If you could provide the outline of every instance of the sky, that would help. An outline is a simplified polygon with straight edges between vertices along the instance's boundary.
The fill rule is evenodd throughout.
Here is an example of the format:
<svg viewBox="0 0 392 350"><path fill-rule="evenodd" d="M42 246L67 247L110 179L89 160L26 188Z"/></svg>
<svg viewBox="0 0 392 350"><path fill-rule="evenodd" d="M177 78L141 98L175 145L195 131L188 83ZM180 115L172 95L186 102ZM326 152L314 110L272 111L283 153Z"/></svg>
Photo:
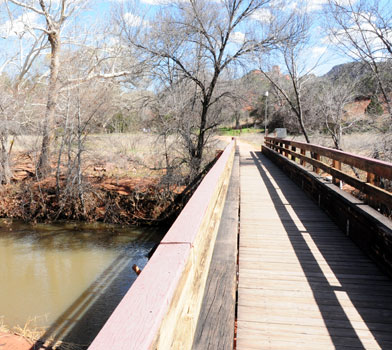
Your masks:
<svg viewBox="0 0 392 350"><path fill-rule="evenodd" d="M341 52L329 41L326 33L323 29L323 16L321 15L321 10L328 0L302 0L302 4L305 1L307 10L313 20L313 25L311 33L311 45L306 50L303 55L305 71L310 69L318 63L317 67L310 72L320 76L328 72L333 66L350 61L348 57ZM25 29L24 25L21 20L27 23L36 23L40 16L37 14L31 13L17 17L12 22L8 20L4 10L0 18L0 52L0 70L4 61L4 58L7 53L17 49L17 39L12 42L11 38L16 39ZM86 10L77 20L82 21L88 26L93 23L109 21L113 8L128 2L125 0L93 0L89 2L88 12ZM139 0L138 3L143 10L149 10L149 13L153 13L163 5L170 3L171 0ZM262 22L267 20L272 16L268 9L263 9L254 15L254 19ZM234 44L243 40L244 33L239 30L232 34L231 40ZM129 14L129 21L136 24L144 23L148 25L148 18L141 19ZM299 0L291 0L286 5L287 11L295 9L300 7ZM389 0L380 0L380 3L388 4ZM54 5L60 0L51 0ZM349 0L338 0L344 3ZM4 0L0 0L0 4L4 4ZM270 0L274 3L280 0ZM275 64L279 64L278 60ZM353 2L358 0L351 0Z"/></svg>
<svg viewBox="0 0 392 350"><path fill-rule="evenodd" d="M287 5L287 10L298 8L305 3L308 13L314 18L314 22L312 32L312 46L304 56L306 57L306 67L303 71L311 70L312 73L320 76L328 72L336 65L351 61L348 57L344 55L329 43L326 32L322 28L322 15L320 15L321 10L328 0L304 0L300 1L294 0L289 0ZM128 0L103 0L99 6L97 3L97 11L102 13L109 11L112 6L121 5ZM170 3L171 0L140 0L140 4L153 11L163 5ZM255 14L254 18L263 21L269 20L271 15L267 8ZM232 41L241 41L245 33L238 31L232 34ZM137 24L141 19L132 18ZM276 62L276 64L283 66L283 63ZM340 0L343 4L348 0ZM272 2L276 2L280 0L272 0ZM350 0L355 2L357 0Z"/></svg>

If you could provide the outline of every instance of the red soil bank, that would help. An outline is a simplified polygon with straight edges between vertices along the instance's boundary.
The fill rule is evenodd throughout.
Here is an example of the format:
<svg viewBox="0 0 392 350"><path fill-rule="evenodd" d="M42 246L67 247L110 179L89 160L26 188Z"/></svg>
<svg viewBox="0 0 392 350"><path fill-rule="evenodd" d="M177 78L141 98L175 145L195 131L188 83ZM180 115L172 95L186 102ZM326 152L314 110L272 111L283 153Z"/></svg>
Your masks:
<svg viewBox="0 0 392 350"><path fill-rule="evenodd" d="M30 350L32 346L32 345L23 338L17 335L0 333L0 349L3 350Z"/></svg>

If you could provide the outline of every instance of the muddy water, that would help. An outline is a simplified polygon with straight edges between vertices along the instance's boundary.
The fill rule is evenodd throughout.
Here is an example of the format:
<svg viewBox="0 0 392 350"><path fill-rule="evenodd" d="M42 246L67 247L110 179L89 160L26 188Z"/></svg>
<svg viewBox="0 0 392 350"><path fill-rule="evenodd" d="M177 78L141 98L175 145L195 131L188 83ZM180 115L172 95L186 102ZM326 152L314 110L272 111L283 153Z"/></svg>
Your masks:
<svg viewBox="0 0 392 350"><path fill-rule="evenodd" d="M135 274L131 268L134 263L143 268L147 261L147 254L161 238L163 233L157 230L97 225L78 225L73 223L50 225L39 225L31 226L0 219L0 316L9 327L23 326L30 321L32 327L41 326L48 327L43 339L64 340L68 342L86 345L90 343L103 324L136 278Z"/></svg>

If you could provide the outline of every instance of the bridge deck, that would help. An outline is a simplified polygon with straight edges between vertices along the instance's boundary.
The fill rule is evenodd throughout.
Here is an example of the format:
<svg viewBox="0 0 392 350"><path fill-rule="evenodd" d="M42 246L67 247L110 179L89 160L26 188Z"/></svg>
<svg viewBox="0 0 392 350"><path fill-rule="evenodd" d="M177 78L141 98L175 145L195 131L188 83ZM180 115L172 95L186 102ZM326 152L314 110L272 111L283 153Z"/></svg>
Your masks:
<svg viewBox="0 0 392 350"><path fill-rule="evenodd" d="M245 144L240 144L241 217L240 230L237 349L313 349L392 349L392 281L381 272L330 220L294 183L266 158Z"/></svg>

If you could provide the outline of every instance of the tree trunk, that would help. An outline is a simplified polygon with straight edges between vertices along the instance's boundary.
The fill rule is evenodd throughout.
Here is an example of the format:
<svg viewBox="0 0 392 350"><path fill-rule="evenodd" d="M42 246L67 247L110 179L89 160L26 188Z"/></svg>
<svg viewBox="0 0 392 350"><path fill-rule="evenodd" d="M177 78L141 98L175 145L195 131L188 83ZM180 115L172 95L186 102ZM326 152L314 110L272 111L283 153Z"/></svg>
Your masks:
<svg viewBox="0 0 392 350"><path fill-rule="evenodd" d="M49 175L51 170L50 161L50 153L54 135L54 120L58 97L58 82L59 62L60 44L59 31L53 31L53 33L49 34L49 41L51 45L51 52L50 75L49 86L46 110L43 126L42 135L42 142L41 151L37 166L37 175L41 178Z"/></svg>
<svg viewBox="0 0 392 350"><path fill-rule="evenodd" d="M1 170L0 177L0 183L3 184L7 184L11 181L12 174L9 163L9 155L7 149L7 141L8 137L1 134L0 138L1 142L0 159L0 166Z"/></svg>
<svg viewBox="0 0 392 350"><path fill-rule="evenodd" d="M235 115L235 128L236 130L240 129L240 118L241 114L238 112L236 112Z"/></svg>
<svg viewBox="0 0 392 350"><path fill-rule="evenodd" d="M84 197L84 193L82 179L82 154L83 150L82 139L82 135L83 129L81 123L80 97L80 94L78 97L78 115L77 113L78 119L78 143L77 164L77 169L78 195L81 207L81 211L82 210L84 215L86 216L86 211Z"/></svg>
<svg viewBox="0 0 392 350"><path fill-rule="evenodd" d="M305 127L303 120L302 109L299 109L299 111L297 115L298 116L298 120L300 125L300 127L305 138L307 143L310 143L310 140Z"/></svg>
<svg viewBox="0 0 392 350"><path fill-rule="evenodd" d="M200 172L203 154L205 139L205 130L207 122L207 116L209 104L209 99L208 102L204 101L202 110L200 118L200 123L199 132L196 151L191 161L191 177L192 179L197 176Z"/></svg>

